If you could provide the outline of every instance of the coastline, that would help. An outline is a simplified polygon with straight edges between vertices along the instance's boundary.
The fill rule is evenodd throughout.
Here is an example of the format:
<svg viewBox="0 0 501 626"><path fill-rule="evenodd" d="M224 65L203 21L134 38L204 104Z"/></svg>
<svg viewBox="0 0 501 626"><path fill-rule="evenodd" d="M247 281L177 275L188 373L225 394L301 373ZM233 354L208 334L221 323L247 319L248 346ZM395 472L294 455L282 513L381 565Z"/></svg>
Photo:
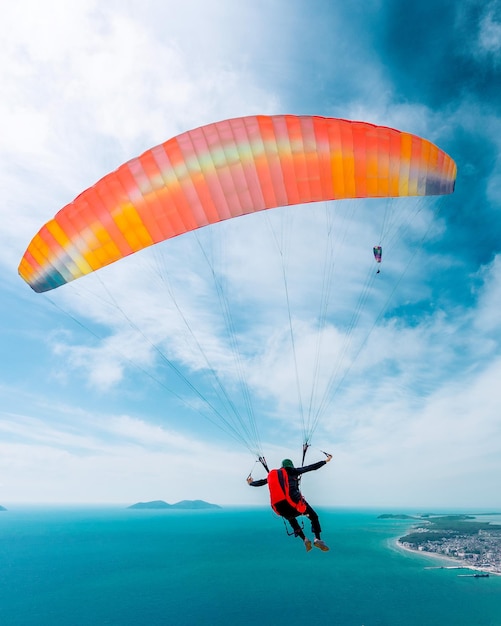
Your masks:
<svg viewBox="0 0 501 626"><path fill-rule="evenodd" d="M486 573L497 576L501 576L501 572L491 568L472 565L463 559L444 555L434 552L429 552L425 550L416 550L400 542L400 538L398 536L394 541L394 545L401 550L413 554L422 555L433 559L442 561L452 565L436 566L431 566L426 569L464 569Z"/></svg>

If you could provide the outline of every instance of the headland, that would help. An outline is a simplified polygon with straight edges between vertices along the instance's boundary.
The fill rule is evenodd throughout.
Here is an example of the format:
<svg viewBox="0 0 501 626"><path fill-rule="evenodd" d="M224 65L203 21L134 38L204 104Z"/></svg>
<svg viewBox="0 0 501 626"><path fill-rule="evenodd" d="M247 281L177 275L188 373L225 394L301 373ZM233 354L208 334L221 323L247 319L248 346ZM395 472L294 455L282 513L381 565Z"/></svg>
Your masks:
<svg viewBox="0 0 501 626"><path fill-rule="evenodd" d="M412 527L411 532L397 540L397 544L400 548L448 560L451 565L441 567L449 569L461 569L465 568L496 575L501 575L501 524L492 523L488 521L478 521L478 517L488 514L468 514L440 515L430 514L413 516L384 514L379 519L403 519L416 520L416 524ZM489 516L500 516L500 513L493 513Z"/></svg>

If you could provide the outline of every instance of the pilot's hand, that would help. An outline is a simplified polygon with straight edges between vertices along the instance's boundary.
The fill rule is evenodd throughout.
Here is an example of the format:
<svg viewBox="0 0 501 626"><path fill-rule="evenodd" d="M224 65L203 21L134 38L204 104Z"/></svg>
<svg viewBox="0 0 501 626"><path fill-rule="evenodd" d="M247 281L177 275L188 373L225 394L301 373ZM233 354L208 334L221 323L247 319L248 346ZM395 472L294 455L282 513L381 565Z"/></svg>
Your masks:
<svg viewBox="0 0 501 626"><path fill-rule="evenodd" d="M326 463L330 461L331 461L332 457L332 455L330 454L328 454L326 459Z"/></svg>
<svg viewBox="0 0 501 626"><path fill-rule="evenodd" d="M253 480L252 476L249 475L247 478L247 483L249 484L253 482Z"/></svg>

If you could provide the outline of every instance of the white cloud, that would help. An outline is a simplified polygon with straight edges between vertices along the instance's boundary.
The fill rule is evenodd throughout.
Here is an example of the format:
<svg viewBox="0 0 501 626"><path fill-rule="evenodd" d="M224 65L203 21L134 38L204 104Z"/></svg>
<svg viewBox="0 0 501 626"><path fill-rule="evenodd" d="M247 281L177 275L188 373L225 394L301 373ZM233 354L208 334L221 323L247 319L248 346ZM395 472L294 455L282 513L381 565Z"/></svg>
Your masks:
<svg viewBox="0 0 501 626"><path fill-rule="evenodd" d="M474 314L473 323L478 332L498 336L500 324L498 311L499 312L501 305L501 256L497 254L493 261L489 264L480 268L478 275L482 281L481 286L478 292L478 307Z"/></svg>
<svg viewBox="0 0 501 626"><path fill-rule="evenodd" d="M153 4L149 19L145 19L144 6L132 3L128 6L121 3L103 6L91 0L83 0L69 5L58 0L49 0L42 5L26 0L21 0L3 11L0 44L0 81L2 85L0 108L0 133L2 140L0 185L6 190L6 201L0 209L8 230L7 245L2 247L0 259L12 271L32 236L61 207L122 162L187 129L220 119L260 111L265 113L277 107L277 96L235 58L235 63L216 46L202 50L201 35L207 24L190 25L186 33L191 43L181 45L175 17L181 10L172 3L168 6L174 11L164 15L162 6ZM235 35L226 25L213 23L212 35L217 42L219 29L230 46L235 44ZM158 30L152 20L157 12L163 17L169 16ZM14 223L8 219L14 212L23 217Z"/></svg>
<svg viewBox="0 0 501 626"><path fill-rule="evenodd" d="M496 4L495 2L489 2L486 8L486 12L481 19L478 40L479 53L487 54L491 54L496 57L499 57L501 52L501 25L500 21L496 19L496 14L495 10Z"/></svg>
<svg viewBox="0 0 501 626"><path fill-rule="evenodd" d="M240 450L231 451L228 447L219 446L127 415L116 416L80 414L78 421L50 425L35 418L4 414L0 423L2 438L0 445L0 480L3 502L105 502L132 503L139 500L163 499L170 502L186 499L203 499L222 504L245 503L250 492L245 482L252 460L243 457ZM284 456L284 451L271 449L277 458ZM267 502L261 496L261 504Z"/></svg>
<svg viewBox="0 0 501 626"><path fill-rule="evenodd" d="M498 445L501 428L498 417L499 394L494 391L500 370L499 360L482 373L449 383L417 405L409 394L394 397L394 401L376 406L367 405L363 414L355 414L349 440L343 441L339 449L333 446L335 473L330 489L336 502L347 505L400 506L434 506L439 507L468 506L472 507L500 506L496 478L501 468ZM329 490L329 481L322 475L319 488Z"/></svg>
<svg viewBox="0 0 501 626"><path fill-rule="evenodd" d="M141 1L99 3L91 0L33 2L23 0L3 6L0 43L0 185L3 193L1 262L16 294L27 288L15 277L18 260L37 228L79 192L126 159L188 128L219 119L256 112L283 112L278 91L292 68L289 55L304 54L290 14L285 28L260 2L186 3ZM383 205L371 204L371 210L350 216L345 204L336 209L337 246L334 256L336 272L329 312L319 343L325 368L318 377L319 397L342 356L337 383L348 370L346 382L322 416L314 442L336 454L335 462L304 483L313 501L329 504L437 503L492 502L497 496L495 477L499 474L498 379L499 258L469 279L478 284L476 309L444 309L438 302L407 326L398 317L377 320L399 275L406 273L391 304L413 305L429 298L426 252L414 263L413 251L431 223L430 236L438 242L444 227L427 209L417 215L406 206L402 214L412 216L405 236L384 244L383 272L375 279L371 249L379 238ZM172 241L163 261L178 303L185 313L189 330L160 282L145 284L146 261L128 260L53 294L54 301L103 339L83 339L67 319L64 333L51 330L42 355L35 337L21 376L46 375L73 404L72 408L56 406L52 389L44 400L19 391L25 414L1 416L0 464L3 500L122 501L200 497L218 502L267 503L266 493L245 486L249 457L241 449L229 450L230 438L222 434L220 446L208 445L201 428L195 437L168 421L155 423L162 409L169 416L172 401L132 381L130 360L157 376L160 358L154 345L200 378L208 361L239 398L235 363L207 263L202 261L196 238ZM298 368L306 401L317 358L316 329L324 249L319 243L323 211L303 207L283 222L270 212L260 229L253 218L238 219L234 229L218 224L223 243L209 231L198 235L214 264L227 297L234 304L235 334L243 354L240 366L255 398L267 455L274 463L300 449L295 369L290 360L290 332L279 251L272 240L291 230L290 248L284 249ZM340 95L325 113L382 123L434 139L459 127L476 136L500 137L499 121L467 98L448 117L419 103L397 103L375 51L361 46L339 65L326 56L329 88L340 84L351 74L362 86L355 101ZM496 59L499 54L499 28L489 3L475 42L477 55ZM145 412L102 410L98 415L79 408L122 397ZM366 278L368 299L350 343L344 345L351 314ZM334 19L331 32L341 59L349 27ZM462 260L434 255L432 267L435 273ZM501 196L495 171L488 184L488 201L495 203ZM20 296L29 312L22 323L31 327L32 294ZM480 175L479 166L464 152L463 168ZM376 320L377 324L352 367L348 367ZM42 372L50 350L55 351L52 371ZM324 80L317 64L310 80ZM308 84L298 75L298 90L308 90ZM274 85L264 84L262 76L275 76ZM477 481L479 468L485 468L481 486ZM205 346L205 356L198 351L196 341Z"/></svg>

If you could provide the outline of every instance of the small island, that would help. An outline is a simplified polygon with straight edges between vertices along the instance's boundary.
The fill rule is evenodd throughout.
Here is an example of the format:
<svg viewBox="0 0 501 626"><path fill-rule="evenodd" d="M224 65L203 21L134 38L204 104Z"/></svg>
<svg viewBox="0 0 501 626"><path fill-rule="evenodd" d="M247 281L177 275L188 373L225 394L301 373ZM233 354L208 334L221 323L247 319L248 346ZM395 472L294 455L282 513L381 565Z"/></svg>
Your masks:
<svg viewBox="0 0 501 626"><path fill-rule="evenodd" d="M411 516L390 515L386 514L378 517L382 519L414 519L419 521L408 534L398 539L397 544L400 548L450 559L458 563L454 568L466 568L501 575L501 525L477 520L478 515L455 514L451 515L437 515L431 514Z"/></svg>
<svg viewBox="0 0 501 626"><path fill-rule="evenodd" d="M8 510L4 507L0 505L0 511L6 511Z"/></svg>
<svg viewBox="0 0 501 626"><path fill-rule="evenodd" d="M378 519L387 519L400 520L415 519L419 519L418 517L405 514L383 514L378 516Z"/></svg>
<svg viewBox="0 0 501 626"><path fill-rule="evenodd" d="M126 508L133 509L167 509L190 510L222 509L219 505L214 504L201 500L185 500L172 504L170 504L162 500L154 500L156 501L143 502L139 502Z"/></svg>

